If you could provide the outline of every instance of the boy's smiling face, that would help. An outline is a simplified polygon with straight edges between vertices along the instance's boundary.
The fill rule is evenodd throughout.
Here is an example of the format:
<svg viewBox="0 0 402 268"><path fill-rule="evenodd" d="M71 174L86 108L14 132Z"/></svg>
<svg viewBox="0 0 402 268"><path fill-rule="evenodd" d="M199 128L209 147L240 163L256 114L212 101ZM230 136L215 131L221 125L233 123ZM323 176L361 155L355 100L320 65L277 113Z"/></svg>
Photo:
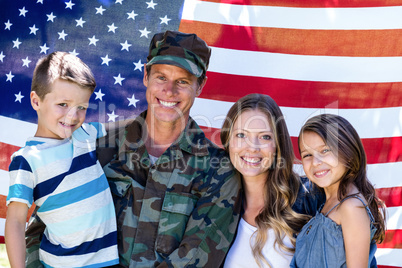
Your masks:
<svg viewBox="0 0 402 268"><path fill-rule="evenodd" d="M31 103L33 107L37 112L38 116L38 128L35 136L58 139L62 139L70 137L74 131L80 127L85 120L86 112L89 104L89 100L92 93L90 90L82 88L74 83L59 79L57 79L51 86L50 92L41 100L35 92L31 92Z"/></svg>

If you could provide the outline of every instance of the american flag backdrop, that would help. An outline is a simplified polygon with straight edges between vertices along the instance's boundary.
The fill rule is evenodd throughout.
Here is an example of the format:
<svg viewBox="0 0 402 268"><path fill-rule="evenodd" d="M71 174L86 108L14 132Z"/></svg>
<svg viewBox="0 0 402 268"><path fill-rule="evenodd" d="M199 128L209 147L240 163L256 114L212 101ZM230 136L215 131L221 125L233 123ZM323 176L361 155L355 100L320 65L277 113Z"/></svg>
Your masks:
<svg viewBox="0 0 402 268"><path fill-rule="evenodd" d="M230 106L241 97L249 93L262 93L270 95L282 109L295 146L300 127L310 117L323 112L335 113L345 117L354 125L362 139L368 158L368 174L379 195L386 203L388 216L386 239L379 247L376 255L379 267L402 267L402 15L402 0L374 0L368 1L346 0L155 0L68 0L0 0L0 235L0 243L4 243L4 229L9 178L7 172L11 154L25 144L25 139L35 133L36 114L30 105L30 86L35 63L39 58L56 50L74 53L90 66L98 83L87 116L87 121L114 122L135 116L146 109L145 90L142 80L149 42L155 33L167 30L177 30L200 35L212 48L212 56L208 74L208 81L200 97L196 99L191 114L214 142L219 143L219 129ZM296 164L295 169L301 172L301 166Z"/></svg>

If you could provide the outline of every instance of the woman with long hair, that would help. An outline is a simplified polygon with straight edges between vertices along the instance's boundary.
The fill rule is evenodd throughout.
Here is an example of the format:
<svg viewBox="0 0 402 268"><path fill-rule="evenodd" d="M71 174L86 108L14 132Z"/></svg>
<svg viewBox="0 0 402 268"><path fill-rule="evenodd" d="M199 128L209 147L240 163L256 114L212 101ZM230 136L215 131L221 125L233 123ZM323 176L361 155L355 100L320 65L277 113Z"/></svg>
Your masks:
<svg viewBox="0 0 402 268"><path fill-rule="evenodd" d="M225 261L224 267L269 267L273 268L288 267L293 255L296 240L294 234L298 233L303 226L311 217L305 214L314 215L320 202L319 197L310 192L312 188L307 180L307 189L301 179L293 170L294 154L291 141L283 115L279 107L271 97L261 94L250 94L240 99L231 107L224 122L221 132L221 141L224 148L230 155L230 159L237 171L241 174L243 186L243 211L235 240L229 251Z"/></svg>

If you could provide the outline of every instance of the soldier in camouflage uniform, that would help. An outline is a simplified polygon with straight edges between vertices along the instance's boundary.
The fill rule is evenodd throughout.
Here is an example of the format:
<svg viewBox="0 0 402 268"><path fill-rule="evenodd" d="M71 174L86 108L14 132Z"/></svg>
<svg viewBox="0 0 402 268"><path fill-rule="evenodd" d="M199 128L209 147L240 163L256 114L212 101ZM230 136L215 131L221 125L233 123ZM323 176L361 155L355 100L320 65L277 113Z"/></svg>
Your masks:
<svg viewBox="0 0 402 268"><path fill-rule="evenodd" d="M241 207L239 198L240 180L224 151L209 141L196 123L188 114L195 97L199 95L206 81L206 76L211 50L202 39L193 34L168 31L154 36L151 42L148 59L144 74L144 83L147 88L146 96L148 103L148 110L144 112L124 128L111 130L105 140L99 141L98 150L99 160L104 167L114 198L117 216L120 260L120 267L220 267L233 239L237 226Z"/></svg>

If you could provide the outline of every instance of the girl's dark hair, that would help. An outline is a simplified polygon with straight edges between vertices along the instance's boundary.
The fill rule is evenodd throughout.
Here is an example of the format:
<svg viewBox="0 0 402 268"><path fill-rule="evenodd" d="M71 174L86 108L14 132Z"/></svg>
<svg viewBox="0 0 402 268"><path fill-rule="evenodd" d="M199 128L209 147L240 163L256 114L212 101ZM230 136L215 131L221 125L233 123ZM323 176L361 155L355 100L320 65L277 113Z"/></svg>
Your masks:
<svg viewBox="0 0 402 268"><path fill-rule="evenodd" d="M380 243L383 241L385 233L385 207L384 202L377 197L375 189L367 177L367 160L365 151L359 135L352 125L344 118L340 116L331 114L322 114L311 118L305 123L300 132L299 137L299 151L303 133L308 132L312 132L318 134L339 160L340 164L342 164L346 167L346 171L339 184L338 195L340 201L347 195L347 188L352 183L355 185L367 201L375 220L374 224L377 230L374 236L374 240Z"/></svg>

